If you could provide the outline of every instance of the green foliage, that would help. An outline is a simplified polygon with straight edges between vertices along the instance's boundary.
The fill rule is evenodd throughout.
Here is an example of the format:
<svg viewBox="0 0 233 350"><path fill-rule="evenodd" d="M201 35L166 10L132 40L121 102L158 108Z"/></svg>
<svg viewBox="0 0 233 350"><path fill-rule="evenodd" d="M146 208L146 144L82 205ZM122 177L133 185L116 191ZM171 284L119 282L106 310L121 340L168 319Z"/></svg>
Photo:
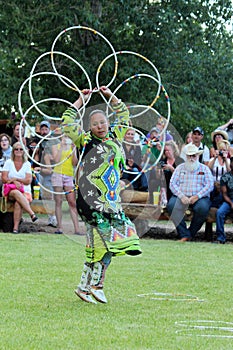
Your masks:
<svg viewBox="0 0 233 350"><path fill-rule="evenodd" d="M1 8L0 21L1 36L0 41L0 81L1 93L0 97L1 117L8 117L12 106L17 109L17 97L20 86L29 75L33 64L38 57L51 49L51 44L59 33L66 28L80 25L95 29L109 40L116 50L125 50L137 52L151 60L158 69L172 102L172 123L183 136L196 124L201 124L207 134L219 125L224 123L232 116L233 94L231 87L233 82L232 65L232 33L226 31L225 24L230 21L233 7L231 0L200 1L175 0L147 1L90 1L61 0L53 2L47 0L31 1L27 0L21 1L13 0L9 2L0 1ZM94 88L96 70L104 58L112 52L108 44L90 30L72 30L60 37L55 48L75 58L89 74ZM32 83L36 101L50 97L58 97L73 101L77 95L73 89L67 89L62 83L58 83L50 75ZM142 77L139 84L135 78L125 88L119 90L119 96L133 103L146 104L153 100L155 92L152 82ZM122 56L116 80L112 86L113 90L126 79L139 72L152 73L143 60L130 57L126 59ZM88 84L82 70L62 55L54 55L55 63L59 73L63 74L76 83L81 90ZM114 63L112 57L100 68L100 83L107 84L114 73ZM51 71L51 64L48 57L42 59L36 67L37 71ZM64 104L51 103L52 115L59 115L64 108ZM25 94L24 99L25 110L31 105L30 99Z"/></svg>

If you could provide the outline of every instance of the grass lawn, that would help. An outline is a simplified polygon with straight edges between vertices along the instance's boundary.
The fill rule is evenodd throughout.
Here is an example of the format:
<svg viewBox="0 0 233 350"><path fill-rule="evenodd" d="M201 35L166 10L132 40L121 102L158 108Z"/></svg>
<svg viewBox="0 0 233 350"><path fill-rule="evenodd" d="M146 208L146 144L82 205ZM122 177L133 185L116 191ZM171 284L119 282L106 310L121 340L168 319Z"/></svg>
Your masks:
<svg viewBox="0 0 233 350"><path fill-rule="evenodd" d="M0 233L1 268L0 273L1 280L0 297L0 350L14 350L41 349L46 350L61 349L98 350L102 349L143 350L198 349L227 350L233 349L233 317L232 296L233 244L217 245L209 243L189 243L183 244L177 241L141 240L143 255L136 257L122 257L114 258L107 272L105 287L108 304L91 305L83 302L75 296L73 291L79 279L84 259L84 246L64 235L34 234L22 234L16 235Z"/></svg>

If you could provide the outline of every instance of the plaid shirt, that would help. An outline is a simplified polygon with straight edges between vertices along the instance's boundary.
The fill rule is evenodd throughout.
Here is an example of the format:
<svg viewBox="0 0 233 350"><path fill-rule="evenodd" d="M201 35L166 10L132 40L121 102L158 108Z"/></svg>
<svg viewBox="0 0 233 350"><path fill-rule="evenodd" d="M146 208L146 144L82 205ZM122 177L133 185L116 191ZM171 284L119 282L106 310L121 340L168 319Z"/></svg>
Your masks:
<svg viewBox="0 0 233 350"><path fill-rule="evenodd" d="M190 197L196 195L200 198L204 197L209 196L214 187L214 183L213 176L210 170L206 165L199 163L198 167L195 171L189 172L185 167L185 163L181 163L174 171L170 181L170 188L173 194L178 197L181 198L184 196Z"/></svg>

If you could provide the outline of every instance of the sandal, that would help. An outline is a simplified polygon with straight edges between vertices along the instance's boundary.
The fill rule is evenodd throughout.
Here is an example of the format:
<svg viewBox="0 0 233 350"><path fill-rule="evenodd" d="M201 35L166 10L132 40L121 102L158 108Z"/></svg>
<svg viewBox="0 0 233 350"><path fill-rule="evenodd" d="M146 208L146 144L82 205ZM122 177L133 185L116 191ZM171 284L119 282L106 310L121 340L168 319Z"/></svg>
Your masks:
<svg viewBox="0 0 233 350"><path fill-rule="evenodd" d="M12 233L14 234L18 234L19 232L19 230L13 229Z"/></svg>
<svg viewBox="0 0 233 350"><path fill-rule="evenodd" d="M38 217L34 214L32 214L31 217L32 222L34 222L38 220Z"/></svg>
<svg viewBox="0 0 233 350"><path fill-rule="evenodd" d="M80 232L76 232L73 234L81 236L85 236L85 233Z"/></svg>
<svg viewBox="0 0 233 350"><path fill-rule="evenodd" d="M53 233L58 234L63 234L63 231L58 229L59 230L57 230Z"/></svg>

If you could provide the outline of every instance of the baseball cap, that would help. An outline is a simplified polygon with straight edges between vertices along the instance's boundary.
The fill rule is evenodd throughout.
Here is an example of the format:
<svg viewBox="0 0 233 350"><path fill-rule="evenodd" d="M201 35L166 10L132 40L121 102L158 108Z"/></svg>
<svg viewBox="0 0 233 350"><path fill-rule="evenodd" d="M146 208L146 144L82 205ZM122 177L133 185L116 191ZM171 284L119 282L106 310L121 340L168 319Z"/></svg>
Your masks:
<svg viewBox="0 0 233 350"><path fill-rule="evenodd" d="M202 128L198 126L193 129L193 133L197 131L198 132L202 135L204 135L204 132Z"/></svg>
<svg viewBox="0 0 233 350"><path fill-rule="evenodd" d="M160 133L161 132L157 127L153 127L150 131L150 133L154 132L155 130L156 133Z"/></svg>
<svg viewBox="0 0 233 350"><path fill-rule="evenodd" d="M42 121L40 124L40 128L43 126L45 126L50 129L50 123L49 122L45 120L46 121Z"/></svg>

